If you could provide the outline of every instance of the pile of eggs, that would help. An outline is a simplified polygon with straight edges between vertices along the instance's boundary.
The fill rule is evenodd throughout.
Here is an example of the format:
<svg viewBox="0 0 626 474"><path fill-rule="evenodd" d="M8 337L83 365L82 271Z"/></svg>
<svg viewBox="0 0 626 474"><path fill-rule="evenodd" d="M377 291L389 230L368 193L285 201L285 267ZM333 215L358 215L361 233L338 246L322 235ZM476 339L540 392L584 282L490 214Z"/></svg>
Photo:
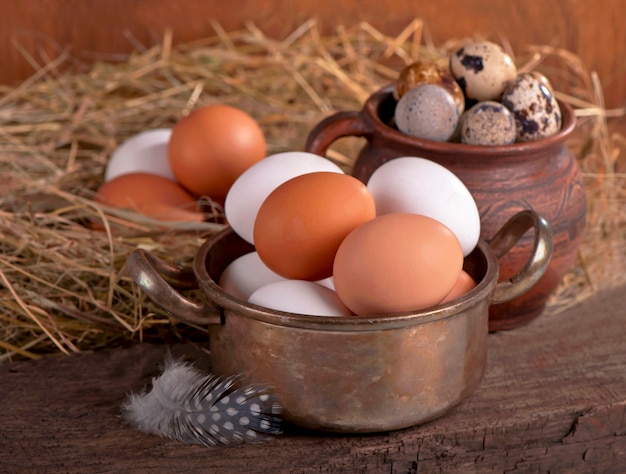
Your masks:
<svg viewBox="0 0 626 474"><path fill-rule="evenodd" d="M397 102L394 114L395 125L401 132L424 139L441 142L449 141L475 145L494 146L539 140L557 133L561 127L561 112L552 87L545 76L536 71L518 73L517 68L510 56L497 44L487 41L482 41L464 45L449 56L449 68L443 68L434 62L418 61L406 66L400 73L393 92Z"/></svg>
<svg viewBox="0 0 626 474"><path fill-rule="evenodd" d="M432 161L410 156L397 158L380 166L365 183L347 174L331 160L311 153L295 151L266 155L266 144L260 126L248 114L234 107L219 104L198 108L169 129L150 130L131 137L113 153L105 171L105 181L96 194L96 201L113 207L128 208L160 220L203 220L203 215L197 207L201 195L223 204L226 220L236 234L254 246L254 251L232 261L220 276L219 284L225 291L247 302L280 311L321 316L368 316L418 310L455 299L477 285L463 269L464 258L476 247L480 232L480 219L476 204L468 189L451 171Z"/></svg>
<svg viewBox="0 0 626 474"><path fill-rule="evenodd" d="M253 165L234 182L225 199L225 215L231 227L241 238L254 245L255 250L232 261L220 276L219 285L231 295L254 304L281 311L321 316L367 316L418 310L457 298L475 286L475 281L462 269L464 259L476 246L480 232L479 214L474 200L467 188L452 172L433 162L419 157L400 157L385 163L374 172L366 184L346 174L330 160L307 152L286 152L269 156Z"/></svg>
<svg viewBox="0 0 626 474"><path fill-rule="evenodd" d="M105 170L104 182L95 195L94 201L116 208L127 208L162 221L201 221L205 218L198 207L199 197L208 197L217 203L222 203L233 182L249 167L266 156L266 143L262 129L252 117L240 109L224 104L215 104L196 109L176 123L172 129L163 128L144 131L131 137L120 145L110 157Z"/></svg>

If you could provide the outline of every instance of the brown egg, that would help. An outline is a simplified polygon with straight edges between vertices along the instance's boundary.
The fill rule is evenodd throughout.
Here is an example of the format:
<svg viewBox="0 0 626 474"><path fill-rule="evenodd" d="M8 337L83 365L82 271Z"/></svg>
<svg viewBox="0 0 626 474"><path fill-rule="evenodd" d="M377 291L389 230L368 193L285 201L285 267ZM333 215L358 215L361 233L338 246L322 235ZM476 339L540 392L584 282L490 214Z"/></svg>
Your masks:
<svg viewBox="0 0 626 474"><path fill-rule="evenodd" d="M446 303L462 296L468 292L476 286L476 284L472 277L466 272L462 270L459 275L457 281L455 285L448 295L440 303Z"/></svg>
<svg viewBox="0 0 626 474"><path fill-rule="evenodd" d="M456 283L463 264L463 253L459 241L450 229L436 220L422 215L406 213L393 213L380 216L358 227L346 237L336 253L333 276L336 290L343 303L357 315L373 315L417 310L440 303L450 292Z"/></svg>
<svg viewBox="0 0 626 474"><path fill-rule="evenodd" d="M203 215L197 211L197 200L178 184L164 177L147 173L139 172L121 175L103 184L96 193L94 200L110 207L130 209L142 214L164 221L203 221Z"/></svg>
<svg viewBox="0 0 626 474"><path fill-rule="evenodd" d="M424 84L432 84L440 86L450 93L457 107L459 116L463 113L465 106L465 100L463 91L452 75L434 62L417 61L406 66L402 69L396 82L396 86L394 92L394 97L398 100L409 90L417 86Z"/></svg>
<svg viewBox="0 0 626 474"><path fill-rule="evenodd" d="M376 214L374 199L365 185L360 181L348 175L331 172L314 172L295 177L282 184L269 194L260 207L255 221L253 240L260 258L271 270L286 278L306 280L319 280L331 276L335 254L344 237L362 223L374 218Z"/></svg>
<svg viewBox="0 0 626 474"><path fill-rule="evenodd" d="M181 120L174 126L168 147L168 160L173 173L179 183L194 194L208 196L218 201L223 200L234 181L247 169L266 156L266 144L263 132L257 122L244 111L224 104L217 104L203 107L195 110Z"/></svg>

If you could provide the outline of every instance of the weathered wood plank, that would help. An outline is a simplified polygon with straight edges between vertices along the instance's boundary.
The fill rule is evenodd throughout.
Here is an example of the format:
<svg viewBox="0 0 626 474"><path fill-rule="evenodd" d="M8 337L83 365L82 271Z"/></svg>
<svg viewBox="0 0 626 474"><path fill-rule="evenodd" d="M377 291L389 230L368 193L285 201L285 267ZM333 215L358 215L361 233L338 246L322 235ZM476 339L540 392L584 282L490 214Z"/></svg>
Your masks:
<svg viewBox="0 0 626 474"><path fill-rule="evenodd" d="M142 345L128 349L0 365L0 471L8 473L37 472L371 472L410 473L433 472L626 472L626 291L622 288L599 295L562 314L542 317L525 327L489 336L489 361L486 376L476 393L443 418L424 425L400 431L366 436L333 435L292 429L268 443L237 448L204 448L188 446L136 432L120 416L120 405L128 393L142 388L158 372L166 347ZM173 346L174 355L188 357L207 369L207 354L192 345Z"/></svg>

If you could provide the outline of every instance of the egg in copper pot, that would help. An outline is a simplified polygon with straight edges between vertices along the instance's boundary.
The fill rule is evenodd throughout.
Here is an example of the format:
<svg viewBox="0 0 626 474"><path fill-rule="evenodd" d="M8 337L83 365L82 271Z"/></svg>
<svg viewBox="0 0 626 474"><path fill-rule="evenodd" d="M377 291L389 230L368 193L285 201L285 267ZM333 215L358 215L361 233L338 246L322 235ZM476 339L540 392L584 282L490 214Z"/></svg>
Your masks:
<svg viewBox="0 0 626 474"><path fill-rule="evenodd" d="M459 278L463 263L463 254L461 246L454 233L441 222L426 216L409 213L393 213L376 217L353 230L343 241L336 254L333 274L336 291L343 303L357 315L365 316L418 310L440 303L453 289Z"/></svg>
<svg viewBox="0 0 626 474"><path fill-rule="evenodd" d="M345 174L330 172L314 172L295 177L285 182L272 191L262 203L255 220L253 238L258 253L261 259L271 270L289 279L312 280L321 280L332 275L335 253L345 237L357 226L374 218L376 214L374 199L364 183L353 177Z"/></svg>

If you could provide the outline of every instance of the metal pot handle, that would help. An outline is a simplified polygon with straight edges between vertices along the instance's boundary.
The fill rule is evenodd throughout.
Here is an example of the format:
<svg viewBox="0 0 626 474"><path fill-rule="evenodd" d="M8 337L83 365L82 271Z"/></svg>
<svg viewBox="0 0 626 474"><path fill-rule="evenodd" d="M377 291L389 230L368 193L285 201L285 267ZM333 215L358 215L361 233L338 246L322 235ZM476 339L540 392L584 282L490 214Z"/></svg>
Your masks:
<svg viewBox="0 0 626 474"><path fill-rule="evenodd" d="M212 324L220 324L221 318L219 310L211 304L198 304L181 295L177 290L198 288L197 281L192 271L180 269L161 260L148 251L141 249L135 249L129 256L126 262L126 268L130 275L136 283L149 298L179 321L191 324L201 325Z"/></svg>
<svg viewBox="0 0 626 474"><path fill-rule="evenodd" d="M516 214L507 221L502 227L488 242L497 258L504 256L518 241L524 234L528 230L532 227L534 231L534 240L531 256L521 271L506 281L502 281L497 284L491 302L495 304L509 301L523 294L532 288L545 273L553 253L553 231L547 220L532 210L525 210Z"/></svg>

